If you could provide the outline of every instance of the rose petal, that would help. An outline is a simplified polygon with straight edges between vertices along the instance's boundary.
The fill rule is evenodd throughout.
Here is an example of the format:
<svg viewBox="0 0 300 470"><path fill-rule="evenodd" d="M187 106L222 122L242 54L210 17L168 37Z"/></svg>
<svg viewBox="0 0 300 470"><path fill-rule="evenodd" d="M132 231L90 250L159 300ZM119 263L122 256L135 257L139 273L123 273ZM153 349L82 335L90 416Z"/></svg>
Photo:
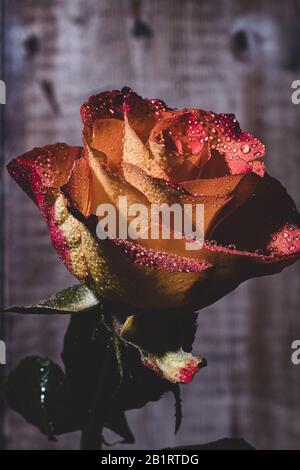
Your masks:
<svg viewBox="0 0 300 470"><path fill-rule="evenodd" d="M82 153L82 148L78 147L72 147L62 143L58 143L53 145L48 145L42 148L35 148L31 151L27 152L10 162L7 167L10 174L22 188L25 191L32 197L34 197L32 183L35 178L43 188L59 188L66 183L70 175L74 161L80 158Z"/></svg>
<svg viewBox="0 0 300 470"><path fill-rule="evenodd" d="M132 241L121 239L114 239L111 241L121 248L125 254L136 264L146 266L153 269L163 270L172 272L201 272L211 267L211 264L204 260L180 256L166 252L146 248L140 244L130 242Z"/></svg>
<svg viewBox="0 0 300 470"><path fill-rule="evenodd" d="M61 190L68 198L72 203L76 209L80 211L83 215L87 216L91 214L92 194L92 173L91 173L88 160L85 158L81 158L74 161L69 179L66 184L62 186Z"/></svg>
<svg viewBox="0 0 300 470"><path fill-rule="evenodd" d="M112 118L110 119L98 119L93 123L91 135L89 141L90 146L106 155L107 163L111 169L117 170L122 160L123 149L124 127L123 121Z"/></svg>
<svg viewBox="0 0 300 470"><path fill-rule="evenodd" d="M209 226L209 230L206 231L206 239L213 236L213 233L220 224L231 215L252 196L259 181L259 177L251 172L250 174L235 176L227 176L211 179L202 179L180 183L184 188L196 196L206 196L215 197L216 200L223 200L223 206L218 210L216 210L216 205L211 202L213 215L210 216L211 220ZM205 217L207 217L207 213L208 203L205 206Z"/></svg>
<svg viewBox="0 0 300 470"><path fill-rule="evenodd" d="M109 119L124 120L125 113L131 126L144 143L147 139L150 131L155 123L161 115L168 109L163 101L155 99L144 99L127 87L124 87L121 91L117 90L104 92L90 97L88 101L81 106L81 117L86 128L91 128L96 120Z"/></svg>
<svg viewBox="0 0 300 470"><path fill-rule="evenodd" d="M130 125L127 116L125 116L123 157L124 162L140 167L144 171L149 174L155 177L161 178L168 179L167 174L160 167L155 161L151 155L148 149Z"/></svg>
<svg viewBox="0 0 300 470"><path fill-rule="evenodd" d="M173 111L165 114L157 123L152 130L149 139L149 147L156 162L168 176L171 181L179 182L183 180L194 179L200 177L203 168L210 157L210 151L207 143L208 139L206 131L202 126L196 115L187 110L181 111Z"/></svg>
<svg viewBox="0 0 300 470"><path fill-rule="evenodd" d="M201 175L201 180L205 179L209 179L218 178L226 176L232 176L228 167L226 161L223 156L218 153L215 149L210 149L210 154L211 154L210 158L203 168Z"/></svg>
<svg viewBox="0 0 300 470"><path fill-rule="evenodd" d="M110 240L101 241L95 238L90 228L71 213L64 196L51 188L43 188L39 174L31 166L21 165L16 161L9 167L13 175L22 176L20 181L33 195L49 225L52 239L59 254L71 272L79 279L86 282L97 294L111 299L126 302L140 308L154 308L197 309L208 305L232 290L241 282L250 277L277 272L297 259L294 255L265 255L249 251L243 251L207 243L203 249L193 253L199 266L203 262L211 264L213 268L205 269L200 272L175 272L163 269L166 265L155 266L155 269L132 261L130 254ZM287 207L291 207L290 218L294 211L289 198L288 202L280 206L288 217ZM278 201L275 197L273 211L278 211ZM235 229L240 228L234 224Z"/></svg>
<svg viewBox="0 0 300 470"><path fill-rule="evenodd" d="M177 269L184 268L183 272L170 270L169 261L174 261L174 254L168 261L168 254L164 253L162 263L156 260L161 254L154 251L137 250L135 242L130 246L128 241L119 243L114 240L98 240L92 235L93 231L82 222L73 216L68 209L62 195L55 202L55 221L56 233L60 233L61 245L68 250L70 261L68 267L72 273L99 295L112 300L122 301L139 308L153 308L160 309L169 308L191 310L199 309L211 304L235 288L243 281L255 276L276 273L295 261L296 257L292 255L266 255L256 252L241 251L231 247L227 247L207 242L202 250L193 252L196 259L189 261L194 266L200 267L193 272L186 272L187 260L182 260L175 254L175 261ZM56 238L56 247L59 252L61 249ZM204 268L212 264L213 268ZM151 258L155 260L153 265Z"/></svg>
<svg viewBox="0 0 300 470"><path fill-rule="evenodd" d="M183 209L186 204L194 207L198 204L204 204L204 236L208 237L215 227L218 219L218 215L233 197L229 192L218 195L192 195L184 189L184 185L177 184L153 177L147 174L137 167L129 164L123 163L123 170L126 181L137 188L141 193L145 195L152 204L167 204L170 206L175 203L180 204ZM196 212L193 210L192 216L194 221L194 229L196 224L195 216Z"/></svg>
<svg viewBox="0 0 300 470"><path fill-rule="evenodd" d="M123 107L124 97L122 91L115 90L113 91L109 91L103 92L99 94L91 96L88 101L82 105L80 111L82 120L85 126L90 127L98 119L104 119L113 117L113 118L123 120Z"/></svg>
<svg viewBox="0 0 300 470"><path fill-rule="evenodd" d="M102 141L95 147L102 151L107 140L106 153L110 153L108 146L112 146L112 153L108 160L115 166L120 159L119 148L110 137L106 140L101 134L111 134L107 129L102 129L102 124L94 133L92 129L97 120L106 120L123 121L125 114L130 126L142 142L145 144L150 135L149 144L157 163L163 171L169 175L171 179L178 181L185 179L194 179L203 169L203 165L208 162L211 167L210 157L214 149L222 155L231 174L243 174L251 171L263 177L264 171L264 165L261 160L265 152L265 147L261 142L250 134L242 132L234 115L230 114L216 114L197 109L192 109L177 111L172 110L159 100L145 100L128 88L124 88L120 91L104 92L91 97L88 102L83 104L81 108L81 113L86 129L90 129L91 138ZM190 153L183 158L170 158L169 153L174 151L177 156L183 154L186 146L190 148ZM166 131L173 129L174 123L176 132L181 130L182 135L179 139ZM189 117L188 122L190 123L187 129L185 125L176 122ZM164 139L164 144L157 142L156 138L161 132ZM120 128L117 135L121 135L120 130L122 126L118 124ZM167 163L165 157L167 152L168 156ZM109 126L106 122L105 126Z"/></svg>
<svg viewBox="0 0 300 470"><path fill-rule="evenodd" d="M171 204L179 201L182 196L188 196L187 192L184 188L177 184L166 181L162 179L153 177L145 172L140 168L134 165L124 162L122 166L125 180L143 193L151 203L166 203Z"/></svg>
<svg viewBox="0 0 300 470"><path fill-rule="evenodd" d="M180 183L187 191L194 195L217 196L215 195L222 196L234 192L235 189L243 179L247 179L245 175L238 175L232 176L226 175L228 176L209 178L192 180L188 181L184 181Z"/></svg>
<svg viewBox="0 0 300 470"><path fill-rule="evenodd" d="M128 183L121 175L115 172L106 165L103 154L102 154L87 144L85 147L91 173L92 177L91 202L90 207L90 214L96 214L97 209L100 204L111 203L118 211L123 209L121 208L119 202L120 202L119 197L126 196L128 206L137 203L143 204L145 207L149 206L149 202L145 196L133 186ZM123 213L123 217L127 218L127 213Z"/></svg>
<svg viewBox="0 0 300 470"><path fill-rule="evenodd" d="M271 253L266 255L258 251L244 251L238 250L232 245L226 246L220 245L214 242L206 242L200 251L194 252L197 257L211 263L213 266L210 271L211 275L201 282L195 284L190 290L186 298L186 305L195 305L195 309L199 310L217 301L232 291L241 283L251 278L278 273L288 266L294 263L300 254L279 254Z"/></svg>
<svg viewBox="0 0 300 470"><path fill-rule="evenodd" d="M252 277L274 274L295 262L299 257L299 247L294 243L299 233L299 215L292 200L278 181L266 174L263 178L259 179L254 196L249 199L232 215L221 224L213 234L216 241L206 242L203 248L197 255L214 265L214 281L199 286L198 294L202 300L201 307L208 305L225 295L232 290L240 283ZM282 246L282 237L286 237L286 228L287 224L291 229L290 249L286 249L287 245Z"/></svg>
<svg viewBox="0 0 300 470"><path fill-rule="evenodd" d="M122 89L124 96L124 111L127 117L130 126L136 133L143 143L146 142L155 123L170 110L162 100L154 99L143 99L129 88Z"/></svg>
<svg viewBox="0 0 300 470"><path fill-rule="evenodd" d="M284 224L278 231L272 234L271 240L267 247L272 253L281 255L285 254L286 255L293 255L300 252L300 227L293 224Z"/></svg>
<svg viewBox="0 0 300 470"><path fill-rule="evenodd" d="M209 113L202 110L198 110L199 119L206 124L207 131L209 135L209 141L211 150L216 150L224 157L231 174L235 175L253 172L262 177L264 173L264 163L260 160L264 157L265 151L265 146L256 138L250 134L242 131L236 118L233 114L219 114Z"/></svg>
<svg viewBox="0 0 300 470"><path fill-rule="evenodd" d="M252 251L261 250L268 255L268 247L275 233L286 224L291 224L300 225L300 219L294 203L283 187L277 180L266 174L264 177L259 179L254 195L228 219L222 224L218 228L214 236L217 241L225 245L232 244L236 245L241 250Z"/></svg>
<svg viewBox="0 0 300 470"><path fill-rule="evenodd" d="M96 210L99 204L110 202L119 210L125 209L119 206L119 196L126 196L128 206L138 203L143 205L148 211L149 216L148 223L148 230L153 222L151 219L150 203L166 203L170 205L177 203L182 205L187 204L194 204L200 203L205 205L205 233L212 231L219 211L223 210L223 206L231 200L233 196L226 194L221 196L197 197L193 197L180 186L166 182L163 180L151 177L144 172L139 168L129 164L124 163L123 166L125 181L117 174L108 169L103 162L102 155L98 156L97 152L88 146L87 151L89 155L91 169L93 176L93 185L90 210L90 214L96 214ZM149 248L162 249L167 248L167 251L177 250L181 256L186 252L185 240L152 240L148 233L148 240L141 240L141 244ZM128 213L122 213L126 219ZM170 228L172 233L173 227Z"/></svg>
<svg viewBox="0 0 300 470"><path fill-rule="evenodd" d="M7 167L10 174L22 188L36 203L49 226L53 243L61 259L69 268L69 250L61 233L53 222L53 208L56 200L59 195L59 187L68 181L74 161L78 161L82 153L82 149L78 147L71 147L65 144L49 145L42 148L36 148L11 161Z"/></svg>
<svg viewBox="0 0 300 470"><path fill-rule="evenodd" d="M94 231L71 213L64 196L60 195L55 202L54 217L57 233L60 232L62 242L69 250L71 263L70 270L78 279L87 283L89 287L99 295L108 299L121 301L140 308L167 308L172 307L177 308L184 305L187 293L193 284L208 275L207 263L198 263L204 268L199 272L191 272L169 271L161 265L156 270L145 265L132 262L126 251L112 240L99 240L93 235Z"/></svg>
<svg viewBox="0 0 300 470"><path fill-rule="evenodd" d="M179 383L186 384L190 382L199 370L207 365L206 360L203 358L198 356L194 356L190 353L184 352L181 348L177 351L170 351L160 356L155 355L142 352L142 360L145 366L147 366L163 378L173 383Z"/></svg>

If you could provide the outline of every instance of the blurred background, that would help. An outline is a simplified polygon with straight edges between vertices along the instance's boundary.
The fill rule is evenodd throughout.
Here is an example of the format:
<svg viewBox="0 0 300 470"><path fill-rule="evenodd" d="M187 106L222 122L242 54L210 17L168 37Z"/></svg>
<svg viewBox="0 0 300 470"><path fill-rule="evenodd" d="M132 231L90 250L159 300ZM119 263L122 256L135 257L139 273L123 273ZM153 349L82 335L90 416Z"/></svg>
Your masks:
<svg viewBox="0 0 300 470"><path fill-rule="evenodd" d="M84 0L1 0L1 77L7 84L7 104L1 106L2 157L7 161L33 147L60 141L75 145L80 144L82 127L78 108L91 94L128 85L144 97L161 98L174 107L199 107L217 112L235 113L242 127L263 140L267 147L266 161L269 172L284 184L299 207L300 105L291 104L292 82L300 77L300 1L262 0ZM299 263L275 276L251 280L223 299L200 313L194 351L207 358L209 366L199 373L191 384L182 388L184 420L179 432L175 437L173 397L167 395L159 402L128 413L128 420L136 436L136 443L130 448L149 449L202 443L228 436L242 436L258 449L275 448L300 449L300 368L291 363L291 342L300 338L299 293ZM8 178L4 169L1 180L1 303L10 304L31 303L75 282L58 259L49 241L48 231L32 201ZM0 366L0 374L7 374L26 355L48 356L59 364L63 338L68 322L68 318L7 315L1 325L0 338L7 342L7 366ZM79 433L61 436L57 443L51 443L21 417L2 405L0 445L8 449L76 449L79 445Z"/></svg>

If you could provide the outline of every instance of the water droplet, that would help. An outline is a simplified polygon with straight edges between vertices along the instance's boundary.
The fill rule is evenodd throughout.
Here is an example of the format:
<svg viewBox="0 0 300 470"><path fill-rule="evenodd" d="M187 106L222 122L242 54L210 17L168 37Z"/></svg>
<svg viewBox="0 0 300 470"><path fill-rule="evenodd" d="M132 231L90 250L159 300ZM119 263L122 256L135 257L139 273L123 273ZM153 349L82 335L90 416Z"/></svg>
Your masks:
<svg viewBox="0 0 300 470"><path fill-rule="evenodd" d="M248 144L244 144L241 148L241 149L244 154L248 154L250 151L250 146Z"/></svg>

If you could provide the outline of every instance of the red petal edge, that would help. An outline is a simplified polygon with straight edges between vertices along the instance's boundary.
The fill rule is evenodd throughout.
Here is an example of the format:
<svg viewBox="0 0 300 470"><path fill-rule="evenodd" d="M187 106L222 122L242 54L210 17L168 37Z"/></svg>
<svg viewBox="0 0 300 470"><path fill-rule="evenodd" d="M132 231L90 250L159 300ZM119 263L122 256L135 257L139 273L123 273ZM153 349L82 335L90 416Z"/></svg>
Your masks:
<svg viewBox="0 0 300 470"><path fill-rule="evenodd" d="M223 155L230 170L231 174L235 175L244 174L251 172L255 173L262 177L265 172L265 168L264 164L261 160L265 154L265 147L259 139L248 133L242 131L234 114L215 114L211 112L201 111L200 114L202 120L207 122L210 145L211 149L216 149L222 155Z"/></svg>
<svg viewBox="0 0 300 470"><path fill-rule="evenodd" d="M151 249L147 249L140 245L124 239L110 239L113 243L121 248L123 252L127 256L136 264L142 265L149 268L166 271L185 272L201 272L213 266L208 262L204 260L199 260L192 258L184 257L162 251L158 251Z"/></svg>
<svg viewBox="0 0 300 470"><path fill-rule="evenodd" d="M110 118L123 119L125 113L129 112L131 109L138 108L142 112L148 113L150 112L157 113L167 109L166 105L163 101L156 99L144 99L128 87L124 87L121 91L117 90L103 92L89 98L89 100L82 105L80 112L83 123L86 126L91 126L96 119Z"/></svg>

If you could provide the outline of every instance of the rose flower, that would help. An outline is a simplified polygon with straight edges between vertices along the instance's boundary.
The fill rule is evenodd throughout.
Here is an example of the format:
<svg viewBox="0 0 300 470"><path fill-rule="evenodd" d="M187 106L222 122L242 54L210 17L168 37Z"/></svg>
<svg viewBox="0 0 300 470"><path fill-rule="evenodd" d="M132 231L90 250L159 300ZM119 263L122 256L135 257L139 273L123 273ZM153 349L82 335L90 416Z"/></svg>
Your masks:
<svg viewBox="0 0 300 470"><path fill-rule="evenodd" d="M8 172L36 203L48 225L52 241L60 257L70 272L93 291L98 297L127 304L139 315L129 316L122 330L123 337L133 342L137 330L145 329L153 311L156 317L172 310L173 314L198 310L216 301L249 278L276 273L294 262L299 255L299 215L292 200L280 183L265 172L263 160L265 147L258 139L242 131L233 114L216 114L195 108L178 110L167 107L162 101L143 99L127 87L120 91L104 92L92 97L80 108L83 124L83 148L70 146L61 143L33 149L9 163ZM204 246L198 250L186 250L184 239L124 239L110 237L101 241L96 235L97 207L103 203L111 203L120 211L118 196L127 196L129 204L138 203L148 207L155 203L182 204L190 202L204 205ZM185 366L186 377L180 381L189 381L194 371Z"/></svg>

